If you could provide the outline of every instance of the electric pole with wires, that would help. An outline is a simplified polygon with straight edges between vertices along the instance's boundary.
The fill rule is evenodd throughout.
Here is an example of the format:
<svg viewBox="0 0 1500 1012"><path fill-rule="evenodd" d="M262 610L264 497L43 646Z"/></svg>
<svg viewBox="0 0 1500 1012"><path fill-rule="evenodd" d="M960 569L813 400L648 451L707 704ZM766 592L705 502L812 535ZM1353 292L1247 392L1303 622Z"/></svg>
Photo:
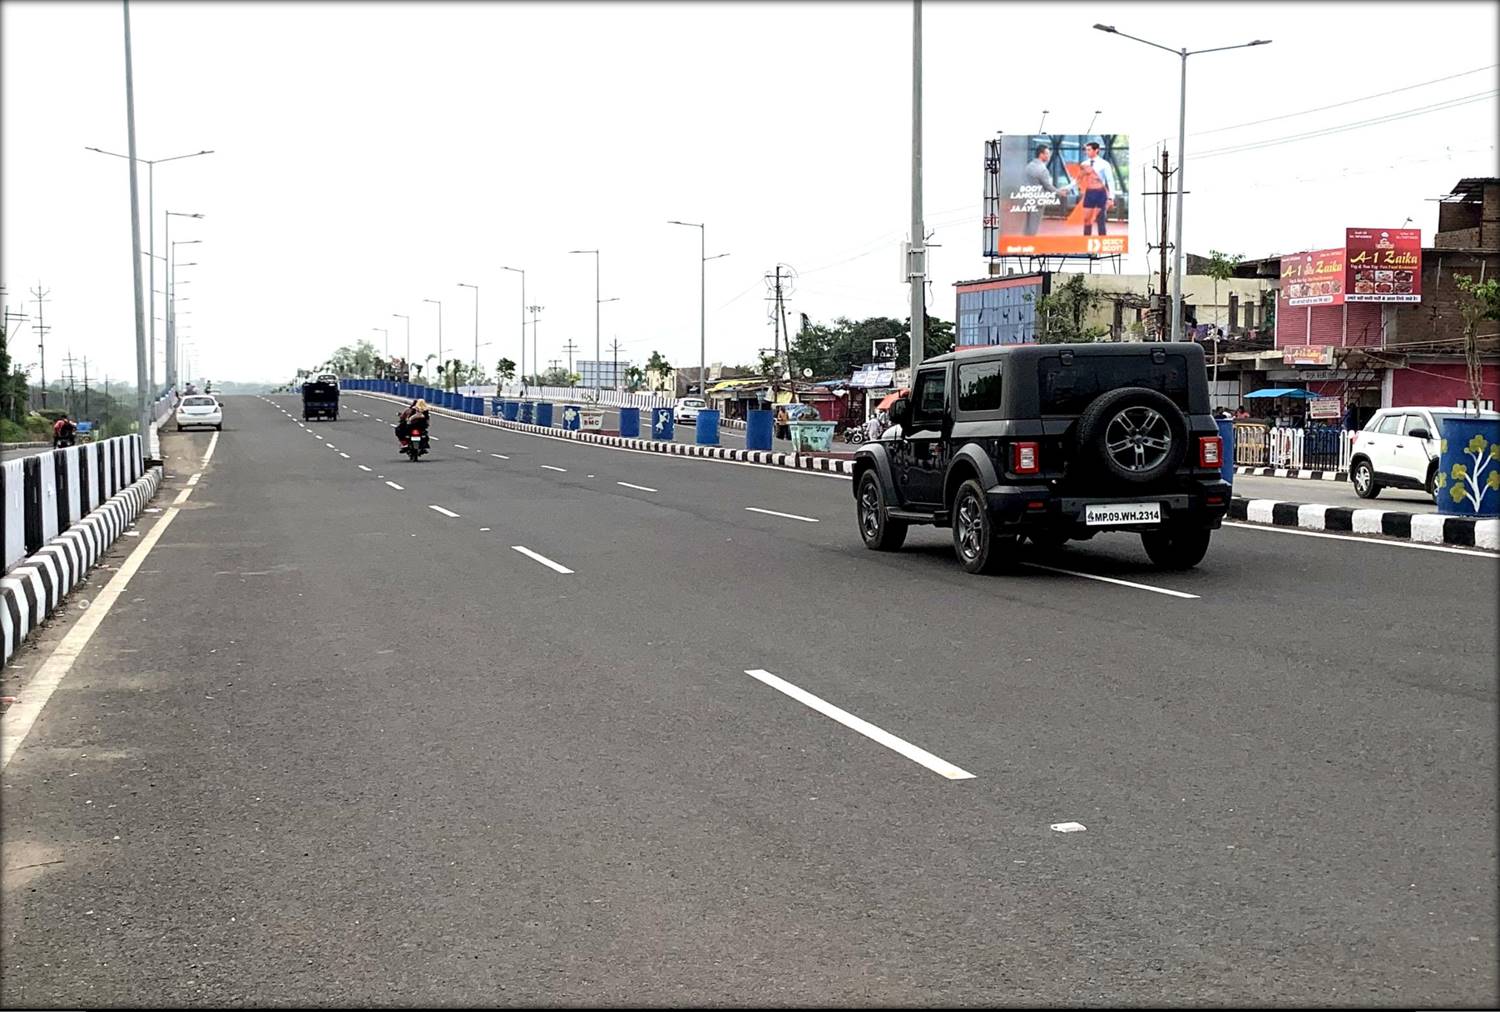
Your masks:
<svg viewBox="0 0 1500 1012"><path fill-rule="evenodd" d="M1160 251L1160 264L1158 288L1156 295L1155 325L1152 329L1153 338L1158 341L1166 340L1171 328L1171 307L1168 285L1168 254L1174 245L1168 240L1169 222L1169 205L1166 197L1173 193L1168 185L1174 171L1170 169L1168 151L1164 146L1161 155L1161 166L1154 169L1159 175L1161 185L1159 191L1149 191L1142 196L1161 196L1161 222L1160 243L1148 245L1148 254L1152 249Z"/></svg>
<svg viewBox="0 0 1500 1012"><path fill-rule="evenodd" d="M44 303L50 301L47 297L51 290L42 289L42 284L39 280L37 287L30 291L37 306L37 320L33 326L38 338L40 384L41 394L41 408L47 408L47 386L45 366L45 336L49 329L44 322Z"/></svg>

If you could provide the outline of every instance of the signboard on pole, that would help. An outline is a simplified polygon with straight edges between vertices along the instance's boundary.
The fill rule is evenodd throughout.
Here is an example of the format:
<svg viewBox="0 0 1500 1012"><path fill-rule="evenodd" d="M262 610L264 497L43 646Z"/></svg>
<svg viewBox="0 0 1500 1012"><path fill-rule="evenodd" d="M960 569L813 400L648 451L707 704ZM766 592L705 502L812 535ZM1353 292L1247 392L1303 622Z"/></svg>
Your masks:
<svg viewBox="0 0 1500 1012"><path fill-rule="evenodd" d="M1347 228L1346 233L1346 297L1348 302L1376 302L1417 303L1421 301L1421 229L1387 229Z"/></svg>
<svg viewBox="0 0 1500 1012"><path fill-rule="evenodd" d="M1308 400L1308 417L1314 419L1337 419L1341 417L1343 412L1341 399L1337 397L1316 397Z"/></svg>
<svg viewBox="0 0 1500 1012"><path fill-rule="evenodd" d="M1309 345L1297 346L1283 347L1282 352L1283 364L1296 365L1320 365L1325 366L1333 364L1333 347L1325 345Z"/></svg>
<svg viewBox="0 0 1500 1012"><path fill-rule="evenodd" d="M1129 250L1130 179L1128 134L1008 134L986 143L985 168L984 255L990 257L1021 256L1093 256L1126 254Z"/></svg>
<svg viewBox="0 0 1500 1012"><path fill-rule="evenodd" d="M580 429L586 431L600 431L603 427L604 412L598 409L584 408L579 411L580 421Z"/></svg>
<svg viewBox="0 0 1500 1012"><path fill-rule="evenodd" d="M1295 306L1316 305L1342 305L1345 300L1345 252L1341 247L1307 252L1281 257L1280 299L1283 305Z"/></svg>

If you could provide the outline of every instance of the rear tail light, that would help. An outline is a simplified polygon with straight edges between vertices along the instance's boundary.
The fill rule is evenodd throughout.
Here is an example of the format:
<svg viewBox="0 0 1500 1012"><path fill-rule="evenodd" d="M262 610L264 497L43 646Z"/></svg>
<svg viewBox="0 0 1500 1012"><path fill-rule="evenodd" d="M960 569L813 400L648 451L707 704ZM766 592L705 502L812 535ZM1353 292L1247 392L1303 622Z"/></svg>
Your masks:
<svg viewBox="0 0 1500 1012"><path fill-rule="evenodd" d="M1217 436L1200 437L1199 446L1199 466L1206 468L1216 468L1222 465L1222 438Z"/></svg>
<svg viewBox="0 0 1500 1012"><path fill-rule="evenodd" d="M1012 471L1017 474L1035 474L1040 472L1039 449L1039 444L1035 442L1018 442L1012 444Z"/></svg>

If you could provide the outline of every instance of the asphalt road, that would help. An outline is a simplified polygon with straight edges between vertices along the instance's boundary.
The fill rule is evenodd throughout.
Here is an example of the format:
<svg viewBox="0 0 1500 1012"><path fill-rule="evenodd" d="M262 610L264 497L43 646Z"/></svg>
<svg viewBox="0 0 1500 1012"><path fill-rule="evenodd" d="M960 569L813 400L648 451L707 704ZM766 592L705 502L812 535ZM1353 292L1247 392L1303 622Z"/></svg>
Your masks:
<svg viewBox="0 0 1500 1012"><path fill-rule="evenodd" d="M1418 490L1385 489L1374 499L1361 499L1348 481L1318 480L1236 475L1233 480L1234 494L1246 497L1412 513L1436 513L1437 509L1431 497Z"/></svg>
<svg viewBox="0 0 1500 1012"><path fill-rule="evenodd" d="M847 479L613 449L438 419L434 454L416 465L396 457L388 403L350 396L369 413L305 427L266 401L241 397L198 483L5 770L0 998L6 1006L238 1004L1016 1004L1493 1005L1497 1002L1495 556L1227 526L1197 571L1158 574L1132 537L1107 535L992 578L961 573L944 532L915 531L902 553L871 554L858 542ZM168 504L192 477L212 433L166 434ZM902 752L811 707L798 688L900 739ZM45 655L22 651L22 677Z"/></svg>
<svg viewBox="0 0 1500 1012"><path fill-rule="evenodd" d="M720 445L743 449L746 444L746 434L744 429L720 425ZM675 423L673 441L690 444L696 443L696 423ZM604 429L619 431L619 408L601 406L604 416ZM837 453L852 454L857 448L856 444L847 443L836 433L831 449ZM641 430L643 438L650 438L651 409L641 409ZM772 451L791 452L794 448L790 440L777 438L773 436ZM563 406L563 402L554 402L554 422Z"/></svg>
<svg viewBox="0 0 1500 1012"><path fill-rule="evenodd" d="M16 449L7 447L0 450L0 460L7 460L16 459L36 454L46 449L45 447L38 447L22 448Z"/></svg>

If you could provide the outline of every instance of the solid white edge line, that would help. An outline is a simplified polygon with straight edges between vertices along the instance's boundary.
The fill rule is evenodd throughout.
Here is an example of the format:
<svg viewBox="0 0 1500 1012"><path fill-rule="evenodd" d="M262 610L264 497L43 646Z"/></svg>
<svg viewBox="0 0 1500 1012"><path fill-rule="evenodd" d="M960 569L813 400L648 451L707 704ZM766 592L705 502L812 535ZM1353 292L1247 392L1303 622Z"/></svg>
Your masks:
<svg viewBox="0 0 1500 1012"><path fill-rule="evenodd" d="M1175 597L1183 599L1200 599L1198 595L1137 583L1117 578L1070 570L1024 561L1021 565L1033 568L1114 584L1126 587Z"/></svg>
<svg viewBox="0 0 1500 1012"><path fill-rule="evenodd" d="M197 472L190 476L186 484L190 487L196 485L202 476L202 472Z"/></svg>
<svg viewBox="0 0 1500 1012"><path fill-rule="evenodd" d="M404 487L390 480L386 480L385 483L386 484L394 489L399 490L404 490Z"/></svg>
<svg viewBox="0 0 1500 1012"><path fill-rule="evenodd" d="M812 518L760 508L750 507L746 507L744 510L785 518L814 523L819 522L817 518Z"/></svg>
<svg viewBox="0 0 1500 1012"><path fill-rule="evenodd" d="M574 571L563 566L523 546L510 546L516 551L543 564L556 571L563 574L572 574Z"/></svg>
<svg viewBox="0 0 1500 1012"><path fill-rule="evenodd" d="M220 431L215 431L205 452L200 466L207 466L213 455L220 435Z"/></svg>
<svg viewBox="0 0 1500 1012"><path fill-rule="evenodd" d="M617 485L648 492L655 493L660 490L653 488L622 481L617 481Z"/></svg>
<svg viewBox="0 0 1500 1012"><path fill-rule="evenodd" d="M459 518L460 515L437 505L429 505L429 508L446 516L452 518Z"/></svg>
<svg viewBox="0 0 1500 1012"><path fill-rule="evenodd" d="M1494 560L1498 556L1495 552L1481 549L1410 542L1375 536L1365 536L1304 530L1285 526L1224 520L1222 526L1242 529L1301 536L1342 540L1372 545L1440 552L1473 556Z"/></svg>
<svg viewBox="0 0 1500 1012"><path fill-rule="evenodd" d="M89 607L49 655L33 677L19 693L20 698L9 707L0 723L0 770L6 767L29 733L42 710L62 680L71 670L77 659L141 565L179 511L175 504L165 510L156 524L137 544L136 548L92 601ZM181 503L192 491L185 488L176 502Z"/></svg>
<svg viewBox="0 0 1500 1012"><path fill-rule="evenodd" d="M950 780L973 779L975 775L880 728L763 669L748 669L743 672L853 730L862 734L936 773Z"/></svg>

